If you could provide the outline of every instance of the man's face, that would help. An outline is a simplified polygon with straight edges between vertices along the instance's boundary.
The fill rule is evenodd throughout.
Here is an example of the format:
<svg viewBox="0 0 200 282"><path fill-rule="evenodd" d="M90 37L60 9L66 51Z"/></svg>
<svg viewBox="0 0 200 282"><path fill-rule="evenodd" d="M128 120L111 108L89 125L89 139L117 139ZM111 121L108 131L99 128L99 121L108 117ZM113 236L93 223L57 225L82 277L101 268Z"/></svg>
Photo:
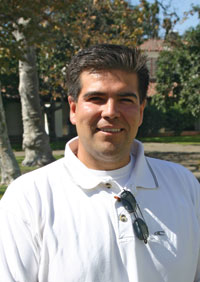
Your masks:
<svg viewBox="0 0 200 282"><path fill-rule="evenodd" d="M111 170L119 168L128 164L130 156L130 148L133 141L142 122L145 103L140 104L138 89L138 80L136 74L118 70L110 70L106 71L91 72L87 71L82 72L80 79L82 87L77 101L75 102L71 96L69 97L70 113L70 121L76 126L79 139L77 156L88 168L103 170Z"/></svg>

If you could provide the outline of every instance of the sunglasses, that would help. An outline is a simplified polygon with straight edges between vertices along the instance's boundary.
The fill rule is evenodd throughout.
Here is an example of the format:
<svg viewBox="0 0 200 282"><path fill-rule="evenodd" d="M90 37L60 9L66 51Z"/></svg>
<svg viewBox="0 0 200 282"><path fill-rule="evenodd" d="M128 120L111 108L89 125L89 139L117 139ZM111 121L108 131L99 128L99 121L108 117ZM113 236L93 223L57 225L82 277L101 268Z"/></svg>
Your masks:
<svg viewBox="0 0 200 282"><path fill-rule="evenodd" d="M143 240L146 245L147 241L147 238L148 240L149 234L148 227L145 221L139 206L135 198L131 192L125 190L120 194L119 198L118 196L115 196L116 199L121 202L124 207L129 213L134 215L135 219L133 223L133 228L136 235L138 239ZM141 217L138 216L137 209L139 212Z"/></svg>

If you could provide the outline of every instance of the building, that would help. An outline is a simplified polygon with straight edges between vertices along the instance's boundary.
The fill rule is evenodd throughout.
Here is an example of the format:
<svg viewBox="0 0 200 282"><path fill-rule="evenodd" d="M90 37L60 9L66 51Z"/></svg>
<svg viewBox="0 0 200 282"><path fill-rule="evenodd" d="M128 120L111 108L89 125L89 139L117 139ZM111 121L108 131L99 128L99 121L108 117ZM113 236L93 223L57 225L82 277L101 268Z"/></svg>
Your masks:
<svg viewBox="0 0 200 282"><path fill-rule="evenodd" d="M140 46L140 48L143 52L144 51L148 58L147 66L148 66L150 74L150 83L148 93L148 97L151 97L156 94L156 63L159 56L159 53L166 48L164 45L164 40L160 39L150 39L146 41Z"/></svg>

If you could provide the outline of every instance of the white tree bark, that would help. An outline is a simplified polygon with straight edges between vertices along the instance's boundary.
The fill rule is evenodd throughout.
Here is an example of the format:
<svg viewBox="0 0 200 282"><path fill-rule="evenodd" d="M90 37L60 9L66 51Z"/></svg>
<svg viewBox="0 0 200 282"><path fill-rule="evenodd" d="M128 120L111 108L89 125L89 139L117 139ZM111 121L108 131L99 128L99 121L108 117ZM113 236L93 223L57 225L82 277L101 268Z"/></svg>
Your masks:
<svg viewBox="0 0 200 282"><path fill-rule="evenodd" d="M6 123L4 110L2 101L1 92L0 95L0 159L1 179L1 184L3 185L7 185L20 175L20 169L17 162L12 150L8 136Z"/></svg>
<svg viewBox="0 0 200 282"><path fill-rule="evenodd" d="M24 128L23 137L23 148L25 151L25 158L22 163L25 166L36 166L34 165L42 166L54 161L51 149L49 143L49 138L45 131L41 108L40 103L38 85L38 76L36 66L36 58L35 51L34 47L27 45L23 34L17 31L14 33L17 40L24 40L24 60L19 62L19 91L21 102L22 108L23 130ZM28 21L24 21L23 19L20 19L20 24L28 25Z"/></svg>

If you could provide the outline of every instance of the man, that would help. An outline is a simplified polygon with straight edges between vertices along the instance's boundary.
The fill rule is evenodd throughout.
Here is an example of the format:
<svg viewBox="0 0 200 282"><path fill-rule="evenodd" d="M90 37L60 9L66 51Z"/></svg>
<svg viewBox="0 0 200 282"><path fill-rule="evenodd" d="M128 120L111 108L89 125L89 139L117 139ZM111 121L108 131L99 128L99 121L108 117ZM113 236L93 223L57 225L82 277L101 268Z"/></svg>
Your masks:
<svg viewBox="0 0 200 282"><path fill-rule="evenodd" d="M66 146L65 157L47 166L20 177L11 184L0 203L0 282L56 282L150 282L200 282L200 264L199 260L200 242L200 188L198 182L189 171L179 165L145 157L142 144L135 139L138 128L142 122L149 79L144 57L138 50L116 45L98 45L79 52L72 60L68 68L67 78L69 91L70 119L77 129L78 137L69 141Z"/></svg>

